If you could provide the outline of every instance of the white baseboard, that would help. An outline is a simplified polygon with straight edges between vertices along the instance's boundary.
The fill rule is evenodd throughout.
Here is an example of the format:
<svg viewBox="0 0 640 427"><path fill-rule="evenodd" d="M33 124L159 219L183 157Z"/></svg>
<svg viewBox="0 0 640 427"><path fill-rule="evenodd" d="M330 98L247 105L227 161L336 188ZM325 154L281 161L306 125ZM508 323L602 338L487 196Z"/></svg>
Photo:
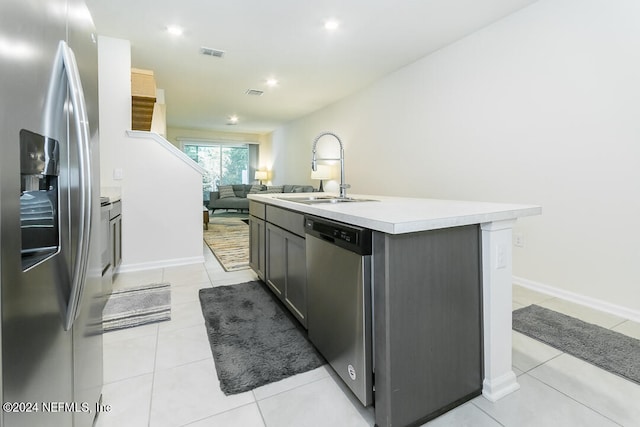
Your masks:
<svg viewBox="0 0 640 427"><path fill-rule="evenodd" d="M505 374L491 381L485 378L483 382L483 386L482 393L484 397L491 402L495 402L517 390L520 389L520 385L518 384L516 374L512 371L510 371Z"/></svg>
<svg viewBox="0 0 640 427"><path fill-rule="evenodd" d="M196 257L172 259L142 263L130 264L121 264L116 273L122 273L139 271L171 267L203 263L205 263L204 256L196 256Z"/></svg>
<svg viewBox="0 0 640 427"><path fill-rule="evenodd" d="M559 298L588 307L597 310L611 314L636 322L640 322L640 311L621 306L604 301L571 292L527 279L515 276L513 276L513 283L535 291Z"/></svg>

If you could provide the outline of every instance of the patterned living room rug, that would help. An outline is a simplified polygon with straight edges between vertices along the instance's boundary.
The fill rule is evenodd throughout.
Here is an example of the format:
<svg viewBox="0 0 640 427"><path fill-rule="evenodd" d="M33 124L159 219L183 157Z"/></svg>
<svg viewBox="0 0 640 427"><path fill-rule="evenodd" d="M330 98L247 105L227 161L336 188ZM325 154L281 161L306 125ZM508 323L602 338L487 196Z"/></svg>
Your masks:
<svg viewBox="0 0 640 427"><path fill-rule="evenodd" d="M133 288L129 288L113 291L106 304L103 311L103 328L104 332L116 330L158 322L171 319L171 295L169 283L156 283Z"/></svg>
<svg viewBox="0 0 640 427"><path fill-rule="evenodd" d="M235 271L249 269L249 226L239 218L211 218L209 223L208 230L203 230L203 237L205 242L226 271Z"/></svg>

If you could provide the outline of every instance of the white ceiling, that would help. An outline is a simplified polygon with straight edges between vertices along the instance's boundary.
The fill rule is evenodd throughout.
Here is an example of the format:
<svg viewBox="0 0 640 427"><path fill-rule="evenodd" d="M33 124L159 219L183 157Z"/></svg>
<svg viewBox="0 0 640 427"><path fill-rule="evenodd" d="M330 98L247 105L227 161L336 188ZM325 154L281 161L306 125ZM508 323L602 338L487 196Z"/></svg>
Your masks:
<svg viewBox="0 0 640 427"><path fill-rule="evenodd" d="M266 133L286 122L304 116L355 92L382 77L483 27L536 1L530 0L252 0L86 0L99 34L132 41L132 67L154 70L158 88L165 89L168 127ZM223 58L204 56L198 52L202 46L226 51ZM324 29L324 21L331 18L338 20L341 26L333 34ZM184 35L177 37L169 35L165 27L173 24L184 27ZM265 90L263 96L249 96L244 93L249 89ZM278 87L268 88L264 82L271 77L278 79ZM237 125L228 125L228 118L236 114L240 120Z"/></svg>

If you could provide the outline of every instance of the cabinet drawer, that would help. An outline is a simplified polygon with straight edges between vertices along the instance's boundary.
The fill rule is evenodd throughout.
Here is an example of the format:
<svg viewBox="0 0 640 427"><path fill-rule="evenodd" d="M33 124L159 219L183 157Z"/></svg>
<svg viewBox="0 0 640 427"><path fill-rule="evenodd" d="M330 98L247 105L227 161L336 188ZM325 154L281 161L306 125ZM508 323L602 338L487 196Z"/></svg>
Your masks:
<svg viewBox="0 0 640 427"><path fill-rule="evenodd" d="M305 237L304 222L304 215L300 213L268 205L266 207L266 218L267 222L271 223L300 236Z"/></svg>
<svg viewBox="0 0 640 427"><path fill-rule="evenodd" d="M249 211L250 215L251 215L264 220L265 218L265 204L253 201L249 201Z"/></svg>

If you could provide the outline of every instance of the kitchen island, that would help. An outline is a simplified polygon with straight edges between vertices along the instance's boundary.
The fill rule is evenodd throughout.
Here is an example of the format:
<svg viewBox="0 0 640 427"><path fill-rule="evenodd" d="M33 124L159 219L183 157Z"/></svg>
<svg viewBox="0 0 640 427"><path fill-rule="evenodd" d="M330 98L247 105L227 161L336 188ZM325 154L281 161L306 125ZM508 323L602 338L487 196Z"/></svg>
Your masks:
<svg viewBox="0 0 640 427"><path fill-rule="evenodd" d="M286 212L315 216L373 230L372 294L374 317L372 331L374 345L376 425L381 426L410 425L430 419L482 392L487 399L495 401L519 388L511 363L512 228L517 218L541 214L540 206L361 195L350 196L360 201L338 202L316 200L328 195L314 193L290 195L274 194L248 196L254 204L279 208ZM434 340L429 331L458 322L457 318L470 311L475 314L480 342L469 348L469 352L478 351L481 366L477 368L480 381L477 392L471 385L467 394L453 396L431 407L424 401L435 400L447 392L447 374L454 381L463 382L467 380L456 377L456 362L465 363L462 350L435 360L437 364L450 357L453 361L441 370L449 370L437 385L431 379L438 366L425 367L426 360L458 339L466 339L467 334ZM477 307L467 301L452 302L452 298L468 290L474 286L478 288ZM473 316L466 320L466 328L474 323ZM449 290L449 284L459 286L459 290ZM440 288L435 292L430 288L432 283Z"/></svg>

